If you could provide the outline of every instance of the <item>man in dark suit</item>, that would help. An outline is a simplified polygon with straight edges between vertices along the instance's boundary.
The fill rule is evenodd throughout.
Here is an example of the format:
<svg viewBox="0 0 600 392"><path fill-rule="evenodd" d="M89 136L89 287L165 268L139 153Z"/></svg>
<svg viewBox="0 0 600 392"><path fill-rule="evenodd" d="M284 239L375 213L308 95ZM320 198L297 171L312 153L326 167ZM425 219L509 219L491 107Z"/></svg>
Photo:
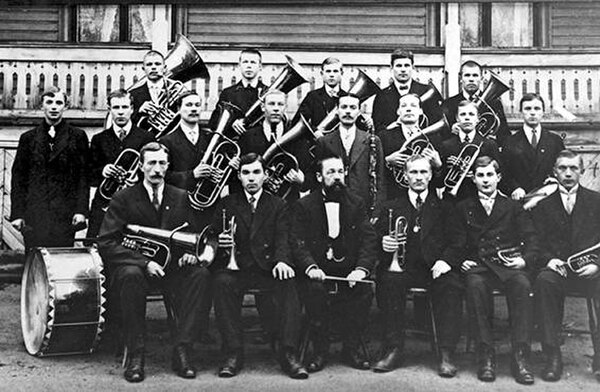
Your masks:
<svg viewBox="0 0 600 392"><path fill-rule="evenodd" d="M543 351L546 357L546 363L541 377L547 381L556 381L561 378L563 367L560 349L565 294L571 290L595 297L597 304L600 299L600 267L594 262L574 270L568 268L566 261L568 257L600 243L600 194L582 186L579 181L584 170L581 156L566 149L560 153L554 166L554 174L559 183L559 190L540 202L532 211L534 220L541 239L541 250L539 260L540 271L535 282L535 298ZM596 378L600 380L600 343L598 339L598 331L593 331L592 336L594 355L592 369Z"/></svg>
<svg viewBox="0 0 600 392"><path fill-rule="evenodd" d="M179 376L185 378L195 378L196 372L190 361L190 351L199 328L200 305L208 289L209 271L199 265L210 260L199 260L196 256L178 251L174 252L169 263L165 266L160 264L162 260L154 260L122 244L127 225L132 224L168 230L174 229L187 222L192 226L185 231L199 231L193 219L185 191L164 183L164 178L168 165L168 151L165 146L154 141L142 147L140 166L144 176L143 181L114 195L101 227L98 245L109 276L108 291L112 305L120 310L127 352L125 378L128 382L141 382L144 378L145 315L146 303L146 294L150 286L159 286L174 298L176 318L175 346L173 351L172 366Z"/></svg>
<svg viewBox="0 0 600 392"><path fill-rule="evenodd" d="M265 165L259 155L251 153L241 157L238 176L243 188L243 192L232 194L221 200L216 209L213 225L222 229L219 238L220 246L228 251L220 254L222 263L215 265L213 285L215 306L218 327L222 338L222 346L225 359L218 373L219 377L233 377L242 369L244 359L241 314L244 291L250 288L257 288L270 290L278 311L278 326L269 325L278 338L280 350L279 360L282 368L293 379L306 379L308 374L296 356L296 352L298 345L301 316L300 305L294 280L295 272L291 259L288 241L289 219L285 202L281 199L263 190L263 184L265 180ZM235 231L230 227L222 227L223 221L230 222L235 219Z"/></svg>
<svg viewBox="0 0 600 392"><path fill-rule="evenodd" d="M338 115L340 122L336 130L317 140L315 151L316 160L333 155L342 157L346 171L345 183L349 189L362 198L368 206L373 206L373 198L370 191L372 166L370 157L374 157L375 167L375 173L377 180L377 197L375 202L385 200L383 181L383 155L381 142L376 135L373 148L369 136L366 132L357 129L355 124L360 112L359 98L355 95L347 94L339 98ZM320 187L312 180L311 184L313 189Z"/></svg>
<svg viewBox="0 0 600 392"><path fill-rule="evenodd" d="M372 290L370 285L356 282L363 280L372 273L376 260L376 235L369 221L364 201L345 186L345 165L340 157L330 155L319 159L317 177L320 187L296 202L294 206L290 235L290 242L296 266L303 279L298 283L302 285L303 298L313 335L314 356L307 367L310 372L320 371L325 365L329 349L329 330L330 312L340 311L344 321L342 330L343 340L343 358L350 366L360 369L369 369L369 362L358 349L360 338L367 325L369 308L372 300ZM349 283L325 280L327 275L349 279ZM337 293L331 298L328 293L333 290Z"/></svg>
<svg viewBox="0 0 600 392"><path fill-rule="evenodd" d="M87 159L89 152L88 139L84 131L68 124L62 117L67 105L67 95L57 87L51 87L42 94L42 109L44 116L43 123L21 135L12 169L11 196L11 223L14 228L22 232L26 250L37 246L58 247L68 247L73 245L75 232L85 227L85 217L88 211L89 193L87 170Z"/></svg>
<svg viewBox="0 0 600 392"><path fill-rule="evenodd" d="M442 105L443 111L447 118L451 126L457 121L457 110L460 103L465 100L472 101L476 95L481 94L482 82L482 69L481 65L474 61L470 60L462 64L460 71L460 77L462 89L460 93L445 100ZM499 98L487 103L499 119L498 127L495 133L495 138L499 146L502 146L505 140L510 134L503 107L501 100ZM452 134L446 134L445 137L450 137Z"/></svg>
<svg viewBox="0 0 600 392"><path fill-rule="evenodd" d="M460 272L441 259L446 237L445 230L450 206L438 198L436 194L428 189L432 174L431 160L425 156L418 154L408 158L405 165L409 189L397 198L383 203L376 216L376 229L382 244L377 272L377 295L384 319L384 339L382 356L372 369L377 372L388 372L401 365L404 342L405 312L407 290L412 287L426 288L431 291L441 354L438 372L442 377L454 377L457 371L451 357L460 336L460 329L462 306ZM401 218L400 227L397 226L397 218Z"/></svg>
<svg viewBox="0 0 600 392"><path fill-rule="evenodd" d="M439 188L444 187L444 198L448 198L456 202L464 199L468 197L474 197L477 192L476 186L472 181L472 170L468 170L467 175L458 188L453 187L449 188L444 185L445 179L451 169L457 165L457 159L465 146L472 145L467 151L474 151L474 146L479 146L479 151L476 156L489 156L495 160L499 160L499 154L498 147L495 141L485 138L478 133L475 128L479 119L476 105L470 101L464 100L457 106L456 117L456 121L453 127L457 132L441 143L440 148L441 161L446 163L437 179ZM454 176L455 180L452 182L457 184L458 176ZM454 173L462 173L455 170Z"/></svg>
<svg viewBox="0 0 600 392"><path fill-rule="evenodd" d="M479 369L477 375L481 381L491 382L495 380L496 359L491 324L493 309L491 305L493 300L492 289L501 287L506 294L511 322L512 359L511 368L513 376L519 384L533 384L534 378L528 367L530 332L533 310L532 289L528 273L534 265L539 247L537 234L528 213L516 202L505 197L496 190L500 177L499 166L495 160L485 156L477 158L474 167L474 179L479 194L474 197L468 198L456 204L453 216L449 221L449 244L444 253L443 259L456 268L461 268L465 275L468 307L472 315L478 348ZM520 247L519 253L514 252L503 259L497 252L516 247Z"/></svg>
<svg viewBox="0 0 600 392"><path fill-rule="evenodd" d="M536 93L523 94L519 105L523 116L523 128L508 137L502 149L501 158L504 171L504 179L501 185L503 191L514 200L521 200L529 192L543 185L544 181L552 174L554 164L558 155L565 147L561 137L548 130L544 129L541 124L545 108L543 98Z"/></svg>
<svg viewBox="0 0 600 392"><path fill-rule="evenodd" d="M373 112L372 117L374 124L375 130L379 132L385 129L397 119L396 115L400 97L407 94L411 93L420 97L429 90L428 86L413 80L414 64L414 56L412 52L404 49L397 49L392 53L391 58L392 83L376 95L373 104ZM428 124L433 124L442 118L441 104L434 99L423 104L423 111L428 121Z"/></svg>
<svg viewBox="0 0 600 392"><path fill-rule="evenodd" d="M90 186L98 188L105 179L121 183L125 186L132 186L137 180L138 164L134 169L136 174L132 182L129 178L119 179L129 175L126 168L114 165L123 150L130 149L138 151L146 144L154 140L153 136L148 132L134 126L131 121L132 109L132 99L129 93L122 89L118 89L110 93L108 97L108 104L112 122L109 128L93 136L91 143L90 176ZM91 207L87 237L96 237L103 219L105 211L110 201L102 196L97 189Z"/></svg>

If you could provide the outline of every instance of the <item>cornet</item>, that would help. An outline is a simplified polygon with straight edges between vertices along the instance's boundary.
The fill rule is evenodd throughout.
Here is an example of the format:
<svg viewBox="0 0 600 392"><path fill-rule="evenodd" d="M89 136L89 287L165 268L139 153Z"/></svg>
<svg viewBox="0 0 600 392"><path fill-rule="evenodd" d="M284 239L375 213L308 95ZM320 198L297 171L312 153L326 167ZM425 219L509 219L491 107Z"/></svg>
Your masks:
<svg viewBox="0 0 600 392"><path fill-rule="evenodd" d="M393 210L389 208L389 235L393 237L398 240L401 235L405 236L407 231L408 223L407 219L403 216L399 216L396 220L394 225L393 214ZM399 243L399 248L394 252L392 256L392 260L388 269L389 272L402 272L405 263L406 243L406 239L405 239Z"/></svg>
<svg viewBox="0 0 600 392"><path fill-rule="evenodd" d="M98 188L98 191L101 197L107 200L111 200L113 195L118 191L126 187L128 182L134 182L137 178L137 173L140 156L136 150L128 148L121 151L114 164L114 165L123 170L126 174L104 179L103 180Z"/></svg>
<svg viewBox="0 0 600 392"><path fill-rule="evenodd" d="M568 257L566 264L571 271L575 273L585 266L592 263L596 263L599 259L600 247L600 243L598 243L586 249L576 253Z"/></svg>
<svg viewBox="0 0 600 392"><path fill-rule="evenodd" d="M450 167L448 172L444 180L444 186L451 191L448 193L456 198L461 185L468 174L473 164L478 156L483 143L477 144L470 143L464 146L454 162Z"/></svg>
<svg viewBox="0 0 600 392"><path fill-rule="evenodd" d="M234 238L236 230L235 216L232 216L229 222L229 225L227 225L227 220L226 211L224 208L222 211L222 218L223 230L222 234L229 236L231 236L232 240L232 244L230 249L228 250L229 254L229 260L226 267L227 270L238 271L240 269L235 258L235 242Z"/></svg>

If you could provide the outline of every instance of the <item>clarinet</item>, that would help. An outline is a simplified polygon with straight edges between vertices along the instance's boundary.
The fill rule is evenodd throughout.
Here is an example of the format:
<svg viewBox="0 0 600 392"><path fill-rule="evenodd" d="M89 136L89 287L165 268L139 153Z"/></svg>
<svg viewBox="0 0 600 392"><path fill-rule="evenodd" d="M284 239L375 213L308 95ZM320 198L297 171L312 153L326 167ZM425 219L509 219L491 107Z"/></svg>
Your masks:
<svg viewBox="0 0 600 392"><path fill-rule="evenodd" d="M370 197L369 216L373 217L375 212L377 197L377 148L375 132L373 125L368 127L369 139L369 185Z"/></svg>

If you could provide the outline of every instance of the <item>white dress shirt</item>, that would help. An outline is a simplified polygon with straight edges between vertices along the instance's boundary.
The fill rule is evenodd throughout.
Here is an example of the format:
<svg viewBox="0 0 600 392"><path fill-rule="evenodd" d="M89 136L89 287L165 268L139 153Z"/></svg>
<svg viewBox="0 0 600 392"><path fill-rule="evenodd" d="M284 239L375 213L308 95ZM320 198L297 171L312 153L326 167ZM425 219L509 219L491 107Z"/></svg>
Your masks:
<svg viewBox="0 0 600 392"><path fill-rule="evenodd" d="M523 124L523 129L527 139L531 145L532 142L533 128L525 124ZM540 124L537 124L539 125L535 128L536 132L537 143L539 144L542 129Z"/></svg>
<svg viewBox="0 0 600 392"><path fill-rule="evenodd" d="M275 140L279 140L283 134L284 128L283 122L280 122L276 124L275 131L275 135L272 135L272 133L271 124L265 119L263 122L263 130L265 137L267 141L272 142ZM273 141L273 137L275 138Z"/></svg>
<svg viewBox="0 0 600 392"><path fill-rule="evenodd" d="M559 191L562 202L566 212L571 215L576 202L577 192L579 187L579 183L572 188L568 190L561 185L559 185Z"/></svg>
<svg viewBox="0 0 600 392"><path fill-rule="evenodd" d="M183 121L180 121L179 125L181 128L186 137L190 142L191 144L196 145L197 142L199 137L199 131L200 133L199 125L196 123L192 128Z"/></svg>
<svg viewBox="0 0 600 392"><path fill-rule="evenodd" d="M394 84L398 91L401 97L409 93L412 81L412 79L406 83L402 84L398 82L398 81L394 79Z"/></svg>
<svg viewBox="0 0 600 392"><path fill-rule="evenodd" d="M165 183L164 181L158 186L157 190L157 194L159 205L162 205ZM154 189L152 185L145 181L143 181L143 185L147 192L149 196L149 200L152 202L154 194Z"/></svg>
<svg viewBox="0 0 600 392"><path fill-rule="evenodd" d="M244 193L249 204L251 204L250 202L250 198L253 197L255 199L253 204L252 207L254 211L256 211L258 204L260 198L263 192L263 189L261 188L254 194L253 195L244 190Z"/></svg>
<svg viewBox="0 0 600 392"><path fill-rule="evenodd" d="M153 102L156 103L159 101L159 98L165 86L164 78L160 78L158 81L154 82L147 80L147 84L150 95Z"/></svg>
<svg viewBox="0 0 600 392"><path fill-rule="evenodd" d="M417 199L419 195L421 198L421 203L424 203L426 199L428 194L428 190L427 189L423 191L420 193L418 193L411 189L409 189L408 192L409 201L410 201L412 205L416 210L417 206Z"/></svg>
<svg viewBox="0 0 600 392"><path fill-rule="evenodd" d="M495 199L497 196L498 192L496 190L492 195L488 196L480 192L478 192L478 194L479 200L485 211L488 216L491 215L495 201Z"/></svg>
<svg viewBox="0 0 600 392"><path fill-rule="evenodd" d="M341 141L347 155L350 155L351 148L356 136L356 126L354 125L348 129L342 126L339 127Z"/></svg>
<svg viewBox="0 0 600 392"><path fill-rule="evenodd" d="M123 127L121 127L117 125L117 124L113 122L112 124L113 130L115 134L118 138L122 140L130 133L132 126L132 122L130 121ZM120 135L122 130L124 131L124 137L123 135L122 139Z"/></svg>

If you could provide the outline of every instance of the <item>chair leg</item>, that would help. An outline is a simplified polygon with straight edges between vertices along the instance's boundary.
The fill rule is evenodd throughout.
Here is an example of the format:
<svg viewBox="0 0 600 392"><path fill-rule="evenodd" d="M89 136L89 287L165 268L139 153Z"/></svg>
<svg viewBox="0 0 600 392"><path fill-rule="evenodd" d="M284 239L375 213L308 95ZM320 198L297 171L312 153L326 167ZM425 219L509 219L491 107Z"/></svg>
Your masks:
<svg viewBox="0 0 600 392"><path fill-rule="evenodd" d="M440 355L439 348L439 344L437 330L437 326L433 309L433 302L431 296L426 297L428 301L427 303L429 308L429 312L431 325L431 344L432 350L436 355Z"/></svg>
<svg viewBox="0 0 600 392"><path fill-rule="evenodd" d="M302 334L302 338L299 349L299 361L303 364L310 344L311 332L311 327L309 322L305 323L304 333Z"/></svg>
<svg viewBox="0 0 600 392"><path fill-rule="evenodd" d="M174 343L176 336L176 326L177 324L176 313L174 309L172 301L167 292L163 292L163 300L167 317L167 322L169 327L171 339Z"/></svg>

